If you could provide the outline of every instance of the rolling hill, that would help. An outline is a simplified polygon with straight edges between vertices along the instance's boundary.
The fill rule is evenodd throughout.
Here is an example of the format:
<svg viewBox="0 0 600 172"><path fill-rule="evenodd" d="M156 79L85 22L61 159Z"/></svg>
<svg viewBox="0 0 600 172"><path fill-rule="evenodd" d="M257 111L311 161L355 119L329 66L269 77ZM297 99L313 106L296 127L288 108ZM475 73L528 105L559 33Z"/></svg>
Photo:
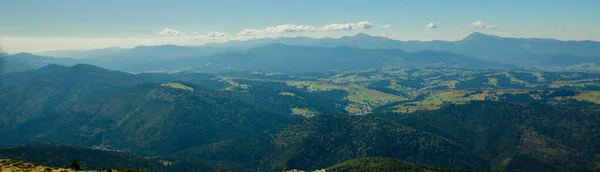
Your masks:
<svg viewBox="0 0 600 172"><path fill-rule="evenodd" d="M361 116L330 115L316 117L278 129L270 130L262 133L226 140L208 145L190 149L182 152L177 155L237 164L249 169L262 170L273 170L285 163L289 169L317 169L336 164L352 158L374 156L381 156L397 158L410 162L442 167L462 169L487 169L488 163L460 145L450 140L428 133L395 124L388 121Z"/></svg>
<svg viewBox="0 0 600 172"><path fill-rule="evenodd" d="M351 172L366 171L389 172L427 172L449 172L462 171L460 170L446 169L438 168L422 165L409 163L398 160L397 159L380 157L368 157L366 158L361 158L353 159L339 163L325 169L325 171L334 172Z"/></svg>
<svg viewBox="0 0 600 172"><path fill-rule="evenodd" d="M454 141L466 147L490 162L490 170L525 171L582 171L597 168L599 148L597 143L600 141L597 132L600 128L599 123L599 107L595 105L552 105L541 103L516 103L481 101L474 101L463 105L447 105L438 110L428 111L419 111L409 114L399 114L390 112L376 115L395 121L399 124L436 134Z"/></svg>
<svg viewBox="0 0 600 172"><path fill-rule="evenodd" d="M136 75L108 70L88 65L77 65L70 67L51 65L38 70L7 75L7 84L0 88L1 106L0 118L2 129L3 143L59 142L82 146L100 146L121 149L130 149L138 152L153 153L157 154L175 151L253 132L269 129L288 122L302 116L293 116L289 113L285 114L265 109L225 92L217 91L189 83L181 82L173 82L162 84L147 82Z"/></svg>
<svg viewBox="0 0 600 172"><path fill-rule="evenodd" d="M24 161L30 163L32 167L37 167L33 164L48 166L48 167L68 169L70 161L75 160L81 165L84 170L104 170L111 169L115 170L120 169L124 171L127 169L134 169L154 171L170 171L174 172L181 171L216 171L218 164L183 158L151 157L145 157L132 153L124 152L120 152L112 150L106 150L95 148L84 148L52 144L35 144L37 145L17 146L5 148L0 148L0 159L10 158L13 162L18 161ZM27 165L21 165L20 169L27 171Z"/></svg>

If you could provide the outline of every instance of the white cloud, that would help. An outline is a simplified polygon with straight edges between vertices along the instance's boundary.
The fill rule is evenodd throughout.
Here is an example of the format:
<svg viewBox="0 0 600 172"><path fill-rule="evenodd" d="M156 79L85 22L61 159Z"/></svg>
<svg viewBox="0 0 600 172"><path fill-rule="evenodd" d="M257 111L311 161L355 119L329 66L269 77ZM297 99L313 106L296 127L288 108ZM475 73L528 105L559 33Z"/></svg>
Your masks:
<svg viewBox="0 0 600 172"><path fill-rule="evenodd" d="M498 27L496 26L490 25L481 21L477 21L477 22L472 23L466 26L468 27L478 29L493 29Z"/></svg>
<svg viewBox="0 0 600 172"><path fill-rule="evenodd" d="M373 23L365 21L361 21L363 22L354 23L338 24L332 24L326 25L321 28L321 30L328 31L335 31L346 30L365 29L369 29L373 27Z"/></svg>
<svg viewBox="0 0 600 172"><path fill-rule="evenodd" d="M254 29L245 29L241 32L238 34L243 35L265 35L282 33L299 32L312 32L317 30L318 29L312 26L303 25L299 25L285 24L286 25L281 25L273 27L268 27L264 29L260 30Z"/></svg>
<svg viewBox="0 0 600 172"><path fill-rule="evenodd" d="M166 28L157 34L160 34L158 35L173 36L179 36L183 34L181 31L174 30L172 29Z"/></svg>
<svg viewBox="0 0 600 172"><path fill-rule="evenodd" d="M431 22L425 27L428 29L434 29L438 28L438 26Z"/></svg>
<svg viewBox="0 0 600 172"><path fill-rule="evenodd" d="M229 40L230 37L225 33L219 32L215 32L211 31L206 34L203 35L198 33L193 36L187 37L183 37L191 40L201 41L210 42L220 42Z"/></svg>
<svg viewBox="0 0 600 172"><path fill-rule="evenodd" d="M565 26L563 25L549 25L545 24L547 25L543 25L544 27L556 29L565 29Z"/></svg>
<svg viewBox="0 0 600 172"><path fill-rule="evenodd" d="M379 36L391 39L397 36L397 34L395 33L391 33L393 34L387 34L379 35Z"/></svg>
<svg viewBox="0 0 600 172"><path fill-rule="evenodd" d="M379 26L382 28L388 29L386 28L391 28L392 26L388 24L385 25Z"/></svg>
<svg viewBox="0 0 600 172"><path fill-rule="evenodd" d="M267 27L264 29L245 29L237 34L239 35L249 36L252 35L270 35L284 33L312 32L321 31L341 31L346 30L365 29L369 29L373 27L373 25L371 22L363 21L356 23L336 24L332 24L326 25L322 27L318 27L305 25L296 25L288 24L280 25L273 27Z"/></svg>
<svg viewBox="0 0 600 172"><path fill-rule="evenodd" d="M226 37L227 35L225 33L217 32L210 32L206 35L209 37Z"/></svg>

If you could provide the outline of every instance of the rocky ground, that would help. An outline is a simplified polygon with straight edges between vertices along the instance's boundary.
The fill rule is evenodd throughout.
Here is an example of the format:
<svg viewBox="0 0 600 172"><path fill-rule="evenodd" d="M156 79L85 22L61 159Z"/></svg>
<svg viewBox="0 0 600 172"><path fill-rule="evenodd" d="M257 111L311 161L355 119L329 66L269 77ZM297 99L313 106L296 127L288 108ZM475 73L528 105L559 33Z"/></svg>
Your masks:
<svg viewBox="0 0 600 172"><path fill-rule="evenodd" d="M51 167L44 166L21 161L17 161L8 159L0 159L0 172L75 172L74 170L70 169Z"/></svg>

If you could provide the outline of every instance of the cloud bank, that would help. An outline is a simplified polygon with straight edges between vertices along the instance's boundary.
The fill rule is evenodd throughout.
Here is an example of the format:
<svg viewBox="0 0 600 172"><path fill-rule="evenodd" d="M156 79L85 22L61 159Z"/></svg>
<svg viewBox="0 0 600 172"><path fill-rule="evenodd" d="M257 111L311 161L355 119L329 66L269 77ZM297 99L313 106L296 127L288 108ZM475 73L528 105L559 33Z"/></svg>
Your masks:
<svg viewBox="0 0 600 172"><path fill-rule="evenodd" d="M225 41L229 39L229 36L225 33L219 32L215 32L211 31L206 34L203 35L196 32L195 32L194 36L188 37L187 38L191 40L199 40L211 42L215 41L217 42L221 41Z"/></svg>
<svg viewBox="0 0 600 172"><path fill-rule="evenodd" d="M354 23L338 24L332 24L326 25L321 28L321 30L326 31L339 31L346 30L365 29L369 29L373 27L373 23L365 21L361 21L363 22Z"/></svg>
<svg viewBox="0 0 600 172"><path fill-rule="evenodd" d="M261 30L255 29L245 29L242 31L238 33L241 35L265 35L283 33L304 32L312 32L317 30L317 28L312 26L303 25L299 25L285 24L286 25L281 25L273 27L267 27L264 29L259 29Z"/></svg>
<svg viewBox="0 0 600 172"><path fill-rule="evenodd" d="M272 35L284 33L312 32L323 31L341 31L361 29L369 29L373 27L373 23L366 21L361 21L363 22L351 23L339 24L333 23L335 24L330 24L320 27L311 26L307 25L296 25L288 24L280 25L272 27L267 27L263 29L245 29L237 34L240 35L248 36L259 35Z"/></svg>
<svg viewBox="0 0 600 172"><path fill-rule="evenodd" d="M387 24L385 25L380 26L380 27L385 29L393 27L391 25Z"/></svg>
<svg viewBox="0 0 600 172"><path fill-rule="evenodd" d="M172 29L166 28L157 34L160 34L158 35L171 36L179 36L183 34L181 31L174 30Z"/></svg>
<svg viewBox="0 0 600 172"><path fill-rule="evenodd" d="M479 21L472 23L466 26L468 27L478 29L493 29L498 27L496 26L490 25L482 21Z"/></svg>

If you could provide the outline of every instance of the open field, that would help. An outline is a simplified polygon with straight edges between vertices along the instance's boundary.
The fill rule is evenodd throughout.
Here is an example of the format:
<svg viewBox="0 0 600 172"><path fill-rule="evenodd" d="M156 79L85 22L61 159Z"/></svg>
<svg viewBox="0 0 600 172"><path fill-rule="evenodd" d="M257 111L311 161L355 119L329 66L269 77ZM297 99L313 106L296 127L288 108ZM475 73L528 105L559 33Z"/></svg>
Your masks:
<svg viewBox="0 0 600 172"><path fill-rule="evenodd" d="M169 87L173 88L186 90L190 91L194 91L194 89L188 86L184 85L180 83L174 82L175 83L171 83L161 84L161 86Z"/></svg>
<svg viewBox="0 0 600 172"><path fill-rule="evenodd" d="M349 103L343 108L351 114L364 114L384 105L397 102L406 102L394 107L396 112L413 112L419 110L428 110L439 109L443 103L461 104L474 100L498 100L523 95L537 101L543 101L553 90L564 89L569 89L581 90L582 95L575 97L556 97L551 100L565 100L572 99L600 103L597 93L587 93L600 85L600 74L557 72L509 71L498 71L434 68L403 68L385 67L387 68L338 72L331 72L307 75L278 73L276 78L255 72L251 73L246 77L238 75L234 77L228 76L219 76L217 80L228 83L228 87L221 89L231 91L246 91L252 88L252 84L245 84L244 80L248 81L268 83L281 83L288 87L314 93L319 92L343 91L348 93L340 99ZM295 92L281 91L280 96L295 96ZM311 78L305 80L300 78Z"/></svg>

